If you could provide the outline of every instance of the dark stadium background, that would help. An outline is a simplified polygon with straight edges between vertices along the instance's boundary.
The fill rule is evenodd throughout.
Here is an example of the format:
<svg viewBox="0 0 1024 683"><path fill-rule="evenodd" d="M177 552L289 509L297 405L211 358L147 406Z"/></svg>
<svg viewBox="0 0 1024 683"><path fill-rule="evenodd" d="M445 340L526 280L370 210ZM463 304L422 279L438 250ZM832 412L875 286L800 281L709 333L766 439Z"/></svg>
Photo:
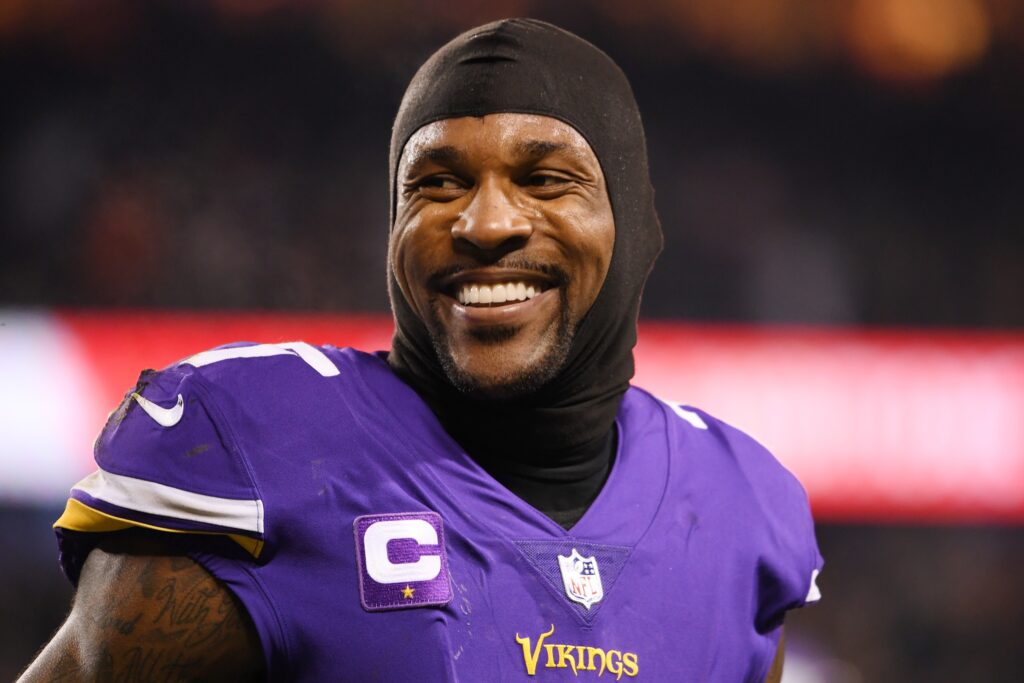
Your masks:
<svg viewBox="0 0 1024 683"><path fill-rule="evenodd" d="M1021 340L1024 307L1024 3L1012 0L735 0L728 2L426 2L375 0L59 1L3 0L0 4L0 309L236 310L385 312L386 154L390 124L405 83L425 56L460 30L502 16L529 15L554 21L604 47L630 76L644 117L666 248L645 291L643 317L731 323L992 331ZM786 622L793 658L787 682L1020 681L1024 667L1024 533L1019 523L993 525L850 521L820 524L817 535L827 564L820 581L825 600ZM0 679L12 679L61 621L71 593L57 570L49 526L60 508L11 502L0 495Z"/></svg>

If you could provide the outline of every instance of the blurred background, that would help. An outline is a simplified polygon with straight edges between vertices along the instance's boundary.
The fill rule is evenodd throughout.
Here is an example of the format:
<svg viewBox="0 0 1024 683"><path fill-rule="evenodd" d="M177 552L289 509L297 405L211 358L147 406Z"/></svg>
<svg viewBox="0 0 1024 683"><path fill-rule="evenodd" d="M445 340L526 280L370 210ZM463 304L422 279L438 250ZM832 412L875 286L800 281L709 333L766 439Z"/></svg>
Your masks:
<svg viewBox="0 0 1024 683"><path fill-rule="evenodd" d="M391 121L407 81L425 56L463 29L505 16L532 16L556 22L604 48L630 76L643 114L666 247L645 291L637 382L715 412L765 441L807 486L819 523L824 601L789 618L786 683L905 681L1020 681L1024 675L1024 109L1024 2L1017 0L645 0L543 1L249 0L0 0L0 530L0 679L12 679L61 621L70 600L49 529L70 484L88 470L89 441L138 371L237 337L270 342L296 337L373 349L389 338L384 263L387 232L387 153ZM53 399L88 396L82 415L53 417Z"/></svg>

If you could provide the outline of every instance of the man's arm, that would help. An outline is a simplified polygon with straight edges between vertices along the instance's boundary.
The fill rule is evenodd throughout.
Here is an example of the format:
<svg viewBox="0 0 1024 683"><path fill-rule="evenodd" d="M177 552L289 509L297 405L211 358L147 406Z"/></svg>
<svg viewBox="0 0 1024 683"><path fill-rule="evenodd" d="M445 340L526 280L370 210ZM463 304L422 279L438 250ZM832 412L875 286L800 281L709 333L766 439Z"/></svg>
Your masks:
<svg viewBox="0 0 1024 683"><path fill-rule="evenodd" d="M123 532L91 552L83 568L70 616L19 680L25 683L40 681L107 681L252 680L262 677L263 659L258 637L245 609L231 592L199 565L187 557L159 554L159 547L131 532Z"/></svg>
<svg viewBox="0 0 1024 683"><path fill-rule="evenodd" d="M782 678L783 665L784 661L785 639L784 629L781 634L779 644L773 662L764 683L780 683Z"/></svg>

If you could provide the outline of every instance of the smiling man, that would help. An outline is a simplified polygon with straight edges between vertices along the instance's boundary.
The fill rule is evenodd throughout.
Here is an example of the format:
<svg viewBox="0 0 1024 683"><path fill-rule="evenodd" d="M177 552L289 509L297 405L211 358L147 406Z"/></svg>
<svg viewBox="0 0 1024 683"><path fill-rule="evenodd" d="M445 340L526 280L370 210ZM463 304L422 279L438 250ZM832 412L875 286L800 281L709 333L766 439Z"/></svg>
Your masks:
<svg viewBox="0 0 1024 683"><path fill-rule="evenodd" d="M434 349L452 385L465 394L486 398L508 398L527 394L547 384L564 366L576 327L590 309L607 274L614 241L614 220L600 165L585 139L572 126L547 116L497 113L478 117L447 119L424 125L406 142L397 173L396 217L390 255L395 277L415 316L426 324Z"/></svg>
<svg viewBox="0 0 1024 683"><path fill-rule="evenodd" d="M388 681L522 680L775 681L780 678L784 613L819 598L814 580L821 566L805 495L799 484L757 442L701 411L661 401L629 384L641 290L661 243L640 119L628 82L609 57L581 39L543 22L509 19L466 32L438 51L416 74L403 100L392 134L389 284L396 325L392 352L373 354L303 344L235 344L197 354L159 372L145 371L96 441L97 471L76 485L58 527L63 567L79 588L68 620L25 675L25 680L131 680L236 679Z"/></svg>

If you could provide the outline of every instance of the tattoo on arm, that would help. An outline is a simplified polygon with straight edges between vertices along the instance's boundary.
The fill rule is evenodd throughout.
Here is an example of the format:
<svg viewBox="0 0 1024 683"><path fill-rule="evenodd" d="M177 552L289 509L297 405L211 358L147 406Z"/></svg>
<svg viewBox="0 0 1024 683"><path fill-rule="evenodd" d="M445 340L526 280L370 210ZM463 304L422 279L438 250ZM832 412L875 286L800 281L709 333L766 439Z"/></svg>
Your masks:
<svg viewBox="0 0 1024 683"><path fill-rule="evenodd" d="M263 662L259 641L246 612L234 595L197 563L186 557L108 553L97 549L87 559L71 616L23 679L27 680L91 680L127 683L214 680L251 680L261 675Z"/></svg>

